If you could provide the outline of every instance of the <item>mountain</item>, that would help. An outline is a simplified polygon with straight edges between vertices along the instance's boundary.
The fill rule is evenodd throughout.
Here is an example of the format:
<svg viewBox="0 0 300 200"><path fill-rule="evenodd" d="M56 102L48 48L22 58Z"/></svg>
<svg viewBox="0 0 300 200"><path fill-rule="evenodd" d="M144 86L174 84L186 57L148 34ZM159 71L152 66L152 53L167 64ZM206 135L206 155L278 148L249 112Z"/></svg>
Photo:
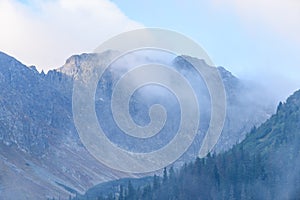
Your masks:
<svg viewBox="0 0 300 200"><path fill-rule="evenodd" d="M91 188L88 196L79 197L73 199L91 199L95 198L108 200L113 199L143 199L176 199L180 200L197 199L262 199L266 200L271 199L279 200L284 199L299 199L300 191L300 153L300 89L287 99L286 103L280 103L276 113L258 128L253 128L244 140L226 152L216 155L209 155L205 158L197 158L196 161L184 165L180 170L176 171L170 168L169 173L165 172L163 178L154 178L146 183L133 186L128 179L126 183L114 181L108 184L115 186L109 188L104 184ZM110 194L105 193L100 194L96 192L101 190L105 185Z"/></svg>
<svg viewBox="0 0 300 200"><path fill-rule="evenodd" d="M0 199L44 199L47 197L66 197L77 192L82 194L88 188L100 182L122 177L129 176L123 173L112 171L105 166L101 164L89 154L80 141L75 128L72 115L71 98L61 90L56 88L59 85L53 85L48 76L43 73L38 73L34 67L28 68L15 59L3 53L0 53L0 147ZM59 81L62 74L58 74L55 78ZM60 82L61 85L65 84Z"/></svg>
<svg viewBox="0 0 300 200"><path fill-rule="evenodd" d="M126 149L134 150L129 147L136 147L140 144L133 143L129 138L124 138L119 130L110 127L116 127L116 125L111 117L110 104L113 87L122 75L131 68L126 65L137 66L146 63L151 63L168 64L186 77L190 82L199 100L199 106L201 110L201 129L199 135L204 135L207 130L210 118L210 108L211 104L210 99L210 95L203 79L197 75L191 64L199 66L208 66L203 60L187 56L171 58L163 58L163 61L158 61L163 55L159 55L158 58L150 58L145 55L128 55L129 58L122 58L108 69L99 81L98 89L96 91L96 107L98 119L110 119L102 123L107 132L114 132L113 136L108 135L109 138L115 142L122 141L119 145ZM240 142L244 138L246 133L250 131L253 126L258 126L273 114L277 104L270 98L269 92L257 85L237 78L228 71L222 67L218 68L225 87L227 99L226 117L225 124L222 134L215 148L216 153L229 149L233 145ZM87 77L93 73L93 66L99 64L104 66L108 59L103 59L103 57L112 57L117 52L111 51L105 51L100 58L97 54L88 54L76 55L69 58L64 66L56 70L49 71L46 78L51 79L51 84L56 86L62 93L71 95L73 83L72 81L80 73ZM178 104L172 95L168 95L164 90L165 100L161 98L160 94L163 93L158 89L153 87L151 93L151 89L145 90L147 92L137 91L130 103L130 108L136 108L137 112L130 110L133 119L139 124L144 125L149 123L148 110L151 104L158 103L162 104L170 113L173 124L166 123L165 135L176 132L178 121L174 116L179 116L180 112ZM154 141L145 145L140 141L142 147L137 149L144 151L149 151L146 149L144 150L140 149L150 144L152 147L160 143L158 141ZM195 140L202 141L201 136ZM127 145L125 141L129 141Z"/></svg>
<svg viewBox="0 0 300 200"><path fill-rule="evenodd" d="M77 77L79 72L85 74L93 73L93 67L99 64L104 67L109 59L115 52L109 51L99 54L85 54L71 56L62 67L47 73L39 72L33 67L27 67L12 57L0 52L0 188L0 199L37 199L65 197L79 193L83 193L89 188L99 183L124 177L137 177L137 175L123 173L112 170L100 163L90 155L79 139L73 120L72 105L72 98L73 82ZM157 101L166 107L171 116L164 130L166 134L153 139L148 145L124 137L112 122L111 114L108 110L112 92L112 87L124 71L128 70L121 67L129 60L122 60L115 67L108 70L100 80L96 93L96 104L98 118L103 120L104 129L108 130L107 137L125 149L133 151L149 151L162 146L172 137L171 133L176 129L179 115L178 104L172 95L168 93L164 94L167 99L158 98L161 91L156 88L148 88L148 92L138 91L130 101L131 108L130 112L133 118L138 124L145 125L149 120L148 107ZM273 112L273 104L265 101L261 101L261 96L267 92L238 79L220 66L219 70L227 93L227 113L224 130L215 150L217 152L225 151L243 139L245 135L253 126L258 125L267 119ZM192 159L198 152L197 148L208 125L210 117L210 106L209 94L203 81L197 81L195 75L191 72L192 66L179 56L168 61L173 68L185 74L201 98L200 107L202 107L199 135L195 142L177 165ZM131 64L145 63L149 58L142 56L134 55L130 58ZM204 61L194 58L186 57L198 65L206 65Z"/></svg>

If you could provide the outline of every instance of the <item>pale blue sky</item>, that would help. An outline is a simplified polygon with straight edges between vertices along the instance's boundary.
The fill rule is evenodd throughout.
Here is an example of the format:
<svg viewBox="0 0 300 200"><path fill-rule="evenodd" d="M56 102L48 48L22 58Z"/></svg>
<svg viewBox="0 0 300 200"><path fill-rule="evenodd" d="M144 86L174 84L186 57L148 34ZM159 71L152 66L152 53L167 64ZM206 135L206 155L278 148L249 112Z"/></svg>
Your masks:
<svg viewBox="0 0 300 200"><path fill-rule="evenodd" d="M289 23L288 21L276 22L276 18L281 15L288 15L283 8L282 13L277 13L273 16L276 9L266 7L266 14L261 18L267 18L267 20L254 19L252 20L240 14L238 10L240 5L229 5L233 3L218 5L214 1L196 0L178 1L180 0L152 1L147 1L131 0L127 1L119 0L113 0L118 6L128 17L145 25L145 26L166 28L178 31L189 36L200 44L208 53L216 65L221 65L228 69L240 77L248 79L266 79L258 81L269 86L278 87L275 92L282 92L284 96L296 89L300 88L300 44L299 40L289 37L289 34L282 34L281 31L271 26L274 19L275 23ZM252 15L259 15L253 8ZM300 19L287 18L286 20L300 20ZM297 21L295 25L300 25ZM261 6L267 6L266 3Z"/></svg>

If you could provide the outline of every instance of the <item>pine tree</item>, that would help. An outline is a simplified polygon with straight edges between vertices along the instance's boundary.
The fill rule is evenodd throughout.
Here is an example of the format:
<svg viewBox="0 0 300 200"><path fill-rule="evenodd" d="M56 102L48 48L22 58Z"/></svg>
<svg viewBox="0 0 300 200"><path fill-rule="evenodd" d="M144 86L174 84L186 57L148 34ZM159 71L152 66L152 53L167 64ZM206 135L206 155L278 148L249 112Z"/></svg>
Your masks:
<svg viewBox="0 0 300 200"><path fill-rule="evenodd" d="M176 177L175 172L173 166L171 166L169 170L169 180L170 180L174 181Z"/></svg>
<svg viewBox="0 0 300 200"><path fill-rule="evenodd" d="M163 184L166 184L168 179L168 176L166 167L165 166L163 173Z"/></svg>
<svg viewBox="0 0 300 200"><path fill-rule="evenodd" d="M120 185L120 191L119 196L119 200L124 200L124 189L123 185Z"/></svg>
<svg viewBox="0 0 300 200"><path fill-rule="evenodd" d="M160 181L158 176L156 175L154 175L153 180L153 190L158 190L160 186Z"/></svg>
<svg viewBox="0 0 300 200"><path fill-rule="evenodd" d="M128 186L128 193L126 197L126 200L134 200L135 198L135 190L130 180L129 179Z"/></svg>

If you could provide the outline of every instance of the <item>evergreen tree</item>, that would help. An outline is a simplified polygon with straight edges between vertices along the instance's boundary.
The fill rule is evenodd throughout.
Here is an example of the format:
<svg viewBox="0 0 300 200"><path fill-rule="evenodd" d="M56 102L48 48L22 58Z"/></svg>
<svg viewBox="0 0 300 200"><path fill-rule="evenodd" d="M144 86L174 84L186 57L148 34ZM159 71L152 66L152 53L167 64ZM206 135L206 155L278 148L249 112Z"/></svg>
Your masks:
<svg viewBox="0 0 300 200"><path fill-rule="evenodd" d="M154 175L153 180L153 190L158 190L160 186L160 181L158 176L156 175Z"/></svg>
<svg viewBox="0 0 300 200"><path fill-rule="evenodd" d="M135 190L130 180L129 180L128 184L128 188L127 189L128 193L125 199L128 200L134 200L135 198Z"/></svg>
<svg viewBox="0 0 300 200"><path fill-rule="evenodd" d="M163 171L163 184L166 184L168 179L168 176L166 166Z"/></svg>
<svg viewBox="0 0 300 200"><path fill-rule="evenodd" d="M123 185L120 185L119 199L120 200L124 200L124 189Z"/></svg>

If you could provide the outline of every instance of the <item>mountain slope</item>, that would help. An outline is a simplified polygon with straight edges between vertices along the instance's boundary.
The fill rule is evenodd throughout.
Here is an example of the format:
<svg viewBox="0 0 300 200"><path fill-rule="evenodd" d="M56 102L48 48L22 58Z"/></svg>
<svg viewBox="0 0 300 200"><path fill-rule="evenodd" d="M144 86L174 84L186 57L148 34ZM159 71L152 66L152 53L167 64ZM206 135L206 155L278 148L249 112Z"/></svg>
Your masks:
<svg viewBox="0 0 300 200"><path fill-rule="evenodd" d="M0 199L43 199L47 197L55 197L62 196L67 197L72 192L61 186L64 185L71 188L76 192L83 193L88 188L100 182L122 177L126 175L118 172L113 172L101 164L88 153L81 143L74 127L71 106L71 98L58 89L48 81L45 74L39 73L33 68L28 68L13 58L3 53L0 53L0 153Z"/></svg>
<svg viewBox="0 0 300 200"><path fill-rule="evenodd" d="M277 112L268 120L259 127L252 130L243 142L235 146L230 150L224 153L203 158L182 167L180 171L175 172L170 169L169 175L165 181L161 181L158 188L154 180L135 188L134 192L129 192L129 188L124 184L124 193L120 194L120 186L110 190L112 195L104 195L99 199L114 199L118 196L122 196L126 199L129 195L133 195L130 199L217 199L262 199L266 200L271 199L299 199L300 191L300 103L300 89L287 99L286 103L280 103Z"/></svg>
<svg viewBox="0 0 300 200"><path fill-rule="evenodd" d="M88 54L76 55L69 58L64 66L58 69L50 71L46 74L37 72L34 67L27 67L15 59L3 53L0 53L0 165L0 199L13 199L17 196L24 199L40 199L48 197L66 197L75 193L83 193L92 186L102 182L124 177L133 177L137 175L127 174L111 170L92 157L81 143L74 125L72 113L72 96L73 82L78 72L91 73L94 65L101 63L101 67L106 65L107 58L115 52L108 51L101 54ZM257 99L252 90L257 91L236 78L223 68L219 68L228 96L228 104L227 117L224 131L215 151L224 151L242 139L247 131L253 126L262 123L272 112L272 105L261 103ZM100 85L97 91L98 100L102 97L108 101L104 104L100 101L96 101L97 111L100 119L109 119L109 114L103 108L109 105L112 84L115 80L114 78L122 72L123 68L115 68L114 70L108 71L100 81ZM146 96L136 96L136 101L131 102L137 110L132 110L133 117L138 123L145 124L148 119L148 106L156 100L155 95L150 98ZM207 91L202 83L195 82L195 87L202 99L203 114L201 122L204 132L209 120L209 94L201 92ZM107 136L126 149L149 151L145 147L154 148L164 144L152 141L151 145L132 145L132 141L124 142L122 135L113 134ZM188 63L183 61L179 57L172 60L174 67L189 75L190 67ZM185 156L181 158L181 163L193 159L198 152L197 146L202 141L200 137ZM165 100L161 100L176 117L179 109L169 103L172 96ZM170 123L166 132L174 129L177 118L170 118ZM202 60L194 59L197 64L205 64ZM116 128L109 123L104 123L109 128ZM138 58L139 62L145 62L144 58ZM193 75L187 76L193 80ZM254 98L248 98L254 94ZM147 105L142 103L147 101Z"/></svg>

